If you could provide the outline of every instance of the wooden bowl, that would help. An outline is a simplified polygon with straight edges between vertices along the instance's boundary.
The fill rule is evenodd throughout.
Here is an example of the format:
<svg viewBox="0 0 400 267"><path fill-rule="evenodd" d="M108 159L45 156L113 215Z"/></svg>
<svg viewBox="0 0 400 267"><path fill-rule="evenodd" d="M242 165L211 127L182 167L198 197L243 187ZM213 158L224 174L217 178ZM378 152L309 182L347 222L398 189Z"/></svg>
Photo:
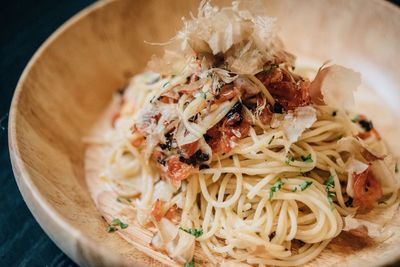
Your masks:
<svg viewBox="0 0 400 267"><path fill-rule="evenodd" d="M142 41L159 42L168 40L181 26L181 17L196 9L199 1L146 1L116 0L98 2L76 15L52 35L34 55L20 79L14 96L10 113L9 132L10 153L16 180L25 200L36 219L54 242L70 257L79 264L85 266L107 266L158 265L158 262L144 255L118 236L105 232L106 224L90 197L85 181L83 160L85 149L82 139L108 104L114 91L126 84L130 76L142 70L152 54L159 53L161 48L148 45ZM377 119L383 112L391 118L383 122L377 121L378 126L387 127L384 134L388 139L397 141L398 127L392 126L400 108L397 103L400 98L399 48L400 10L384 1L344 0L330 1L310 0L304 1L274 0L265 5L271 14L278 17L282 37L288 49L302 58L321 62L329 58L362 72L366 88L372 88L386 110L377 111L375 106L367 108L367 113ZM362 252L355 254L367 260L366 265L378 265L397 259L400 253L396 250L400 244L399 237L390 249ZM357 261L344 254L341 261L326 262L326 266L339 264L354 265ZM399 156L399 142L394 142L395 152Z"/></svg>

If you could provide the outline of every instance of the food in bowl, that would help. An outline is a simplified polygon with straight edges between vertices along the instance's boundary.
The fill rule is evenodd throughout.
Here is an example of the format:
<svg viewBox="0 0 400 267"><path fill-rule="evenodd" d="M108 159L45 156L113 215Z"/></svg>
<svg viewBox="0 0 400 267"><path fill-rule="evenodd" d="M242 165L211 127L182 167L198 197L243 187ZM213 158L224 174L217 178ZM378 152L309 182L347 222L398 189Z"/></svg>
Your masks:
<svg viewBox="0 0 400 267"><path fill-rule="evenodd" d="M381 225L364 220L371 210L386 209L398 203L399 179L396 162L370 120L363 115L352 112L355 91L361 82L360 74L344 67L327 63L320 68L312 81L302 76L295 66L295 57L286 51L275 30L276 20L260 12L247 2L234 2L232 6L220 9L211 6L209 2L202 2L197 17L184 21L184 28L166 45L164 56L150 60L148 71L134 76L125 90L115 95L112 107L103 120L103 127L87 140L90 144L87 163L89 187L100 210L108 221L107 232L117 232L146 253L168 264L169 260L192 267L196 262L216 265L238 263L257 265L294 266L306 263L317 257L328 244L343 231L367 238L387 238L389 234L376 231ZM91 174L92 169L101 169L101 173Z"/></svg>

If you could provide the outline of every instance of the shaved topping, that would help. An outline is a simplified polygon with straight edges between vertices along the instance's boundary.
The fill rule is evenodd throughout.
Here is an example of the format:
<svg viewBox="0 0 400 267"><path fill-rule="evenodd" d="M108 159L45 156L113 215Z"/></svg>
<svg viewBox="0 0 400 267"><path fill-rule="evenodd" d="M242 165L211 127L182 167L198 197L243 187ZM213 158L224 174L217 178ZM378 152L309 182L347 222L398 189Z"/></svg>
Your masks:
<svg viewBox="0 0 400 267"><path fill-rule="evenodd" d="M300 107L293 112L288 113L284 118L283 125L286 136L291 143L296 142L300 136L306 129L310 128L317 118L316 115L316 110L310 106Z"/></svg>
<svg viewBox="0 0 400 267"><path fill-rule="evenodd" d="M349 137L345 137L340 139L337 143L339 152L340 151L347 151L354 154L358 157L358 159L363 161L367 163L370 163L377 160L383 160L385 157L385 155L378 154L377 152L372 150L367 144L365 144L363 140L359 138Z"/></svg>
<svg viewBox="0 0 400 267"><path fill-rule="evenodd" d="M364 163L353 158L351 158L347 161L346 166L346 170L350 173L354 173L359 174L363 172L367 169L368 169L368 165Z"/></svg>
<svg viewBox="0 0 400 267"><path fill-rule="evenodd" d="M384 228L382 225L365 220L356 218L355 219L353 215L347 215L344 219L344 226L343 231L352 231L353 234L355 234L360 237L364 237L368 236L375 239L376 240L382 242L391 236L393 233Z"/></svg>
<svg viewBox="0 0 400 267"><path fill-rule="evenodd" d="M137 129L146 136L146 146L144 150L144 156L146 159L150 157L155 146L161 143L165 140L165 134L167 133L176 126L176 120L178 116L175 106L170 104L164 104L154 105L150 104L145 106L136 114L135 127Z"/></svg>
<svg viewBox="0 0 400 267"><path fill-rule="evenodd" d="M219 9L210 5L209 1L204 1L199 8L197 17L190 20L184 20L184 27L178 32L177 36L168 43L163 59L154 58L149 64L150 68L156 71L169 73L172 70L183 70L185 59L193 55L206 54L216 55L221 53L225 53L225 60L230 70L240 74L254 74L262 70L263 65L267 62L288 62L293 63L294 56L284 51L282 43L276 35L275 18L264 16L254 16L255 7L251 5L246 5L247 10L243 7L238 6L243 4L236 3L231 7Z"/></svg>
<svg viewBox="0 0 400 267"><path fill-rule="evenodd" d="M350 69L337 65L327 66L323 65L319 70L315 78L310 85L310 93L312 102L318 105L326 104L333 107L341 107L347 109L351 109L354 105L354 93L355 91L361 83L361 78L360 74Z"/></svg>
<svg viewBox="0 0 400 267"><path fill-rule="evenodd" d="M256 95L260 92L260 88L255 84L250 79L245 76L239 76L233 83L235 87L247 97Z"/></svg>

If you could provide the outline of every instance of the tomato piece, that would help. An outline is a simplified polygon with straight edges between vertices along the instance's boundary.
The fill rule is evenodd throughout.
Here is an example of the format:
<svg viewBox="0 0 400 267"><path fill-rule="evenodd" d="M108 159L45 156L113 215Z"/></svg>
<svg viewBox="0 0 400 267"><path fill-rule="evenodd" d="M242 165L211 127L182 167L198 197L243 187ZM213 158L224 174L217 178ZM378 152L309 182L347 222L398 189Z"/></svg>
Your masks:
<svg viewBox="0 0 400 267"><path fill-rule="evenodd" d="M273 115L271 111L266 107L261 111L260 115L259 113L259 118L262 124L263 123L265 125L269 125L272 119L272 115Z"/></svg>
<svg viewBox="0 0 400 267"><path fill-rule="evenodd" d="M182 162L179 160L179 156L173 156L167 160L166 164L167 170L167 174L166 172L167 177L171 179L174 184L179 184L179 182L189 177L192 172L193 168L193 166L187 164Z"/></svg>
<svg viewBox="0 0 400 267"><path fill-rule="evenodd" d="M160 221L164 215L165 214L164 207L164 201L160 200L157 199L155 203L154 202L152 210L150 215L154 217L156 221Z"/></svg>
<svg viewBox="0 0 400 267"><path fill-rule="evenodd" d="M174 99L171 98L166 96L160 96L158 100L163 103L168 104L176 102L174 100Z"/></svg>
<svg viewBox="0 0 400 267"><path fill-rule="evenodd" d="M181 155L187 158L191 157L198 149L198 141L196 141L194 142L180 146L180 151Z"/></svg>
<svg viewBox="0 0 400 267"><path fill-rule="evenodd" d="M310 92L309 94L310 81L306 80L299 80L295 81L289 71L278 68L276 68L268 72L261 72L255 76L263 83L274 98L277 102L283 106L285 110L293 110L298 107L308 105L311 101Z"/></svg>
<svg viewBox="0 0 400 267"><path fill-rule="evenodd" d="M374 134L377 139L380 140L381 140L381 137L378 131L374 128L371 130L372 134Z"/></svg>
<svg viewBox="0 0 400 267"><path fill-rule="evenodd" d="M379 181L372 172L369 166L365 171L359 174L353 173L353 180L354 178L353 189L354 193L353 204L354 207L359 207L361 211L369 210L376 201L382 197L382 190L381 185Z"/></svg>
<svg viewBox="0 0 400 267"><path fill-rule="evenodd" d="M214 98L216 98L216 102L219 103L227 101L232 99L238 95L239 95L239 91L231 84L227 85L225 85L221 88L220 93Z"/></svg>
<svg viewBox="0 0 400 267"><path fill-rule="evenodd" d="M170 220L172 220L175 216L178 209L179 208L175 205L172 206L172 207L168 209L164 216L166 218Z"/></svg>
<svg viewBox="0 0 400 267"><path fill-rule="evenodd" d="M138 134L134 134L133 139L132 137L131 143L133 146L138 148L138 147L142 146L145 140L145 139L144 135L143 135L139 133Z"/></svg>
<svg viewBox="0 0 400 267"><path fill-rule="evenodd" d="M247 137L250 129L250 125L247 121L243 121L237 126L229 127L225 127L224 130L225 135L230 139L235 142L242 138Z"/></svg>
<svg viewBox="0 0 400 267"><path fill-rule="evenodd" d="M243 138L248 136L250 125L247 121L243 120L239 125L233 126L226 124L226 117L222 122L214 126L206 132L209 138L207 142L215 153L228 153L232 148L235 142Z"/></svg>
<svg viewBox="0 0 400 267"><path fill-rule="evenodd" d="M362 132L357 135L357 136L364 140L370 137L371 136L371 132Z"/></svg>

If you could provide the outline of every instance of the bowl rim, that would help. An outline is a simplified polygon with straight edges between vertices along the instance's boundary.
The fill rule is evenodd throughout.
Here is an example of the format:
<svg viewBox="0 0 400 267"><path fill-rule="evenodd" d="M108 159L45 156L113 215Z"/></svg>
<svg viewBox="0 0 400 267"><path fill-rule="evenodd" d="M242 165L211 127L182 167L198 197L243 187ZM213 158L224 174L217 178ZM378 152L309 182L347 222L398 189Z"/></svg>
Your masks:
<svg viewBox="0 0 400 267"><path fill-rule="evenodd" d="M26 79L30 73L32 68L48 47L52 45L54 41L60 37L63 33L89 14L107 6L118 0L100 0L91 4L79 11L59 26L38 48L28 62L23 71L17 83L10 106L8 126L8 135L9 151L13 173L19 190L32 215L46 234L56 245L65 254L76 263L82 266L89 266L93 264L78 256L74 248L66 244L65 240L57 240L57 233L62 232L67 233L71 236L70 243L81 247L86 247L95 258L102 259L102 265L108 266L121 265L127 266L129 263L124 259L113 253L106 253L108 251L104 245L96 243L93 239L74 228L62 215L58 213L46 199L40 193L21 158L20 147L17 138L16 127L18 123L17 117L17 112L20 96ZM36 209L40 209L50 219L56 224L52 230L48 229L42 220L36 214ZM140 262L135 262L135 264L140 264ZM25 191L24 187L29 189Z"/></svg>
<svg viewBox="0 0 400 267"><path fill-rule="evenodd" d="M90 266L93 264L83 257L80 257L72 247L67 244L64 240L57 240L57 234L60 232L68 233L71 237L70 243L82 247L87 248L90 253L92 258L102 259L101 263L105 266L136 265L141 265L144 263L129 261L115 253L107 253L108 249L104 245L97 243L90 237L77 230L60 214L51 205L40 193L32 179L21 157L19 144L17 140L16 126L18 122L17 117L17 109L21 93L26 79L30 73L32 68L49 46L67 30L89 14L120 0L99 0L87 6L75 14L63 23L43 42L30 59L24 69L17 83L13 96L9 111L8 132L9 151L13 172L17 185L26 204L37 222L50 239L72 260L76 263L82 266ZM384 6L395 12L400 16L400 7L391 2L384 0L371 0L375 4ZM45 227L44 221L41 220L36 213L37 209L41 210L47 218L53 220L55 227L51 230Z"/></svg>

